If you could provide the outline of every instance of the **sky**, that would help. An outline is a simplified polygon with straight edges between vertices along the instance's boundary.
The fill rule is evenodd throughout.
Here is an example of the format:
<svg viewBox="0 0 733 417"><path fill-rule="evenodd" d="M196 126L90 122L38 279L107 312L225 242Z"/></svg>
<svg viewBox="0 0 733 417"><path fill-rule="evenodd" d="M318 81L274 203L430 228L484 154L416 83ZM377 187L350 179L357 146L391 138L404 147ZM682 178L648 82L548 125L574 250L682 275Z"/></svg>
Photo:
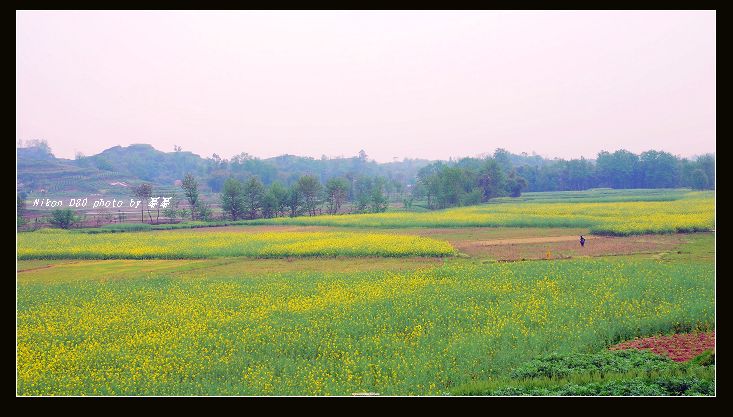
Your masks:
<svg viewBox="0 0 733 417"><path fill-rule="evenodd" d="M684 157L715 151L716 21L715 11L340 11L16 11L16 140L46 139L56 157L73 158L78 151L88 156L114 146L147 143L162 151L173 151L174 145L200 155L229 158L242 152L263 158L286 154L317 157L351 157L363 149L371 159L383 162L406 158L445 159L491 153L497 148L554 158L594 158L599 151L623 149L638 153L654 148Z"/></svg>

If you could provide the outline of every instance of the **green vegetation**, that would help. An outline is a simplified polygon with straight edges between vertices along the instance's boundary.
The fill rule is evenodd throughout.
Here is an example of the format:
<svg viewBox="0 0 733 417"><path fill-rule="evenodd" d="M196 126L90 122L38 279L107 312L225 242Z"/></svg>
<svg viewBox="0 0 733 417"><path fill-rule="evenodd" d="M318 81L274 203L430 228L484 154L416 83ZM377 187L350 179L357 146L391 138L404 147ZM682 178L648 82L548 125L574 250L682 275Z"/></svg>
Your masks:
<svg viewBox="0 0 733 417"><path fill-rule="evenodd" d="M665 370L677 364L670 359L647 351L629 350L619 350L615 351L604 351L599 353L587 354L578 353L569 355L552 354L537 358L520 366L511 372L511 377L517 379L524 379L545 377L546 378L561 378L576 374L591 373L603 374L612 373L623 373L634 371L645 373Z"/></svg>
<svg viewBox="0 0 733 417"><path fill-rule="evenodd" d="M521 365L552 352L562 355L597 352L620 340L686 328L708 329L714 325L714 265L663 263L657 261L579 260L480 265L454 258L442 266L431 266L410 271L318 272L260 272L228 265L223 258L219 267L203 268L187 263L179 270L150 271L143 277L93 280L33 282L33 270L18 275L18 390L21 395L50 394L216 394L220 395L285 394L297 395L375 392L386 394L441 394L474 381L507 378ZM691 372L669 383L696 384L706 375ZM91 262L89 268L107 264ZM626 369L614 364L613 371ZM118 235L134 237L143 233Z"/></svg>
<svg viewBox="0 0 733 417"><path fill-rule="evenodd" d="M618 374L606 374L602 376L592 375L575 375L571 377L555 379L547 378L540 378L522 381L502 380L493 382L472 384L451 390L450 393L454 395L493 396L682 396L710 396L715 394L714 371L710 369L670 371L640 375L636 372L630 372Z"/></svg>
<svg viewBox="0 0 733 417"><path fill-rule="evenodd" d="M713 362L708 359L695 359L687 363L677 363L668 358L645 351L631 350L607 351L592 354L557 354L547 355L524 364L512 371L509 378L505 377L471 383L454 388L450 392L455 395L604 395L617 396L640 395L656 396L665 395L715 395Z"/></svg>
<svg viewBox="0 0 733 417"><path fill-rule="evenodd" d="M704 155L694 160L680 159L666 152L648 151L638 155L621 149L613 153L599 152L597 160L547 160L537 156L515 155L499 148L491 156L445 161L406 160L381 164L369 160L364 152L350 158L316 159L287 155L266 159L259 159L243 153L227 160L215 155L205 158L180 150L165 153L143 144L110 148L97 155L69 160L55 158L44 142L32 142L18 150L18 176L20 190L37 197L51 192L55 198L81 192L101 193L128 192L128 187L151 182L159 191L168 190L175 181L183 180L188 174L195 179L202 197L220 193L226 180L232 177L243 183L255 177L267 188L276 182L291 188L302 178L312 176L322 186L333 180L343 181L347 188L345 198L359 212L380 212L387 202L399 203L415 200L423 201L431 209L473 205L503 196L519 197L523 191L581 190L600 187L662 189L681 187L700 189L715 189L715 160L713 155ZM317 200L311 200L302 208L303 212L315 214L311 205ZM263 210L267 207L263 202L257 216L268 217ZM320 194L317 202L328 202L328 195ZM195 210L188 215L196 217Z"/></svg>
<svg viewBox="0 0 733 417"><path fill-rule="evenodd" d="M349 191L341 180L326 182L325 192L319 193L318 181L266 187L254 176L232 192L242 198L235 220L206 221L197 209L196 220L177 224L115 224L93 229L42 229L18 234L17 317L17 382L19 395L271 395L348 395L355 392L407 395L715 395L714 352L707 352L687 363L677 363L648 352L606 350L613 344L638 337L710 329L715 326L714 233L622 239L596 238L624 245L633 241L665 240L666 244L642 253L610 257L500 263L458 252L446 241L480 245L491 239L565 237L590 231L619 235L712 229L715 219L713 193L684 190L596 190L555 193L526 193L520 197L497 197L487 204L427 212L397 212L238 220L243 217L309 213L323 201L331 214ZM356 179L357 188L368 212L384 183ZM349 229L275 232L271 224L345 226ZM177 230L229 225L247 225L232 229Z"/></svg>
<svg viewBox="0 0 733 417"><path fill-rule="evenodd" d="M79 217L75 214L74 209L68 208L66 209L56 209L52 211L51 216L50 223L54 226L63 229L68 229L75 225L79 221Z"/></svg>
<svg viewBox="0 0 733 417"><path fill-rule="evenodd" d="M375 214L263 219L252 221L248 224L272 224L394 228L417 227L575 227L590 228L592 233L606 235L629 235L633 234L708 231L714 227L714 201L712 192L690 192L682 193L678 190L669 191L669 198L655 201L634 201L627 190L622 193L623 201L603 201L610 198L607 191L600 197L593 192L584 192L587 202L580 195L571 203L553 202L523 202L503 201L498 203L421 213L396 212Z"/></svg>

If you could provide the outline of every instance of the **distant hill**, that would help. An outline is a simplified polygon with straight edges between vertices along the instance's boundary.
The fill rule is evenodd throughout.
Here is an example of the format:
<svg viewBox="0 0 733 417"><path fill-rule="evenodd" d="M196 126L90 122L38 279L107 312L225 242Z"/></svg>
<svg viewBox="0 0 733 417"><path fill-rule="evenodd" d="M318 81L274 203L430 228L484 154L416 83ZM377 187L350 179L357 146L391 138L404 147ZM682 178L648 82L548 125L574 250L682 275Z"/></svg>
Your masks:
<svg viewBox="0 0 733 417"><path fill-rule="evenodd" d="M502 148L478 157L444 161L409 159L387 163L378 163L369 159L363 151L357 156L346 158L317 158L287 155L261 159L243 152L227 160L215 154L205 158L187 151L162 152L147 144L136 144L125 147L115 146L93 156L80 156L73 160L54 157L48 145L42 141L33 141L30 146L17 148L18 190L31 194L45 193L62 194L130 194L129 187L144 182L152 183L158 191L180 190L176 183L190 172L198 179L202 193L219 193L228 177L243 179L256 175L267 186L277 181L288 187L305 174L315 175L324 185L330 178L343 177L353 185L358 178L379 176L386 179L387 190L405 190L415 183L419 171L427 167L428 171L442 164L476 171L486 157L493 158L506 173L513 171L527 182L527 191L581 190L596 187L629 188L662 188L685 187L712 189L715 183L715 155L705 155L692 160L676 157L666 152L648 151L639 155L623 150L612 152L600 152L597 159L546 159L534 154L512 154Z"/></svg>
<svg viewBox="0 0 733 417"><path fill-rule="evenodd" d="M158 189L171 188L189 172L197 176L203 192L219 192L228 177L246 178L253 175L258 176L267 186L276 180L286 185L294 183L302 175L309 174L317 176L323 183L334 177L356 178L360 176L383 176L397 183L406 184L414 182L418 170L432 162L425 160L408 160L380 164L362 157L323 159L286 155L264 159L255 158L245 153L236 156L230 160L221 159L215 154L207 158L185 151L163 152L147 144L135 144L125 147L117 146L107 149L96 155L80 157L74 160L55 158L48 147L36 146L17 148L18 180L18 189L27 193L79 194L114 194L141 182L153 183Z"/></svg>
<svg viewBox="0 0 733 417"><path fill-rule="evenodd" d="M73 192L77 195L98 194L108 194L140 181L135 178L125 174L109 170L104 170L91 166L81 166L75 161L66 159L56 158L49 152L36 147L17 148L17 189L28 194L66 195Z"/></svg>

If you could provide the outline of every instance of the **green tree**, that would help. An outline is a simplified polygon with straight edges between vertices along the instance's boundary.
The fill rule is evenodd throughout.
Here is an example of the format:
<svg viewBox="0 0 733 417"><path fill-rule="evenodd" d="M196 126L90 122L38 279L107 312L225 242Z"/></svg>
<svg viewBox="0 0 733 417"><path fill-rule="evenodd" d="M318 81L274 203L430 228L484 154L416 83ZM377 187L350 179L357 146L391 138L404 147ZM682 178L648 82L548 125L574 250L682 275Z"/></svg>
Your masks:
<svg viewBox="0 0 733 417"><path fill-rule="evenodd" d="M262 214L262 217L267 218L271 218L276 216L277 212L277 201L275 197L269 191L264 194L262 201L262 206L261 210Z"/></svg>
<svg viewBox="0 0 733 417"><path fill-rule="evenodd" d="M284 215L287 209L287 205L288 190L279 182L275 180L270 186L267 192L268 197L273 204L274 202L274 212L275 216L281 215L280 216Z"/></svg>
<svg viewBox="0 0 733 417"><path fill-rule="evenodd" d="M465 192L464 185L464 172L461 168L444 166L437 174L438 178L437 204L439 208L449 207L459 205L462 196Z"/></svg>
<svg viewBox="0 0 733 417"><path fill-rule="evenodd" d="M336 214L347 197L349 183L344 178L331 178L326 184L326 198L327 210L329 214Z"/></svg>
<svg viewBox="0 0 733 417"><path fill-rule="evenodd" d="M460 203L462 206L466 206L480 204L483 193L480 188L475 188L470 192L463 194L461 198Z"/></svg>
<svg viewBox="0 0 733 417"><path fill-rule="evenodd" d="M95 157L94 160L94 164L97 169L107 171L113 171L114 169L111 163L106 159L102 157Z"/></svg>
<svg viewBox="0 0 733 417"><path fill-rule="evenodd" d="M517 197L521 196L521 191L527 187L527 183L526 179L516 174L513 170L509 175L506 183L507 191L511 197Z"/></svg>
<svg viewBox="0 0 733 417"><path fill-rule="evenodd" d="M323 187L315 176L311 175L303 175L298 181L298 188L302 196L305 210L312 216L316 215L316 211L320 203L320 198Z"/></svg>
<svg viewBox="0 0 733 417"><path fill-rule="evenodd" d="M290 213L290 217L296 217L299 213L302 207L303 203L302 193L299 188L297 182L288 189L286 200Z"/></svg>
<svg viewBox="0 0 733 417"><path fill-rule="evenodd" d="M589 161L583 158L579 159L576 159L565 161L561 176L563 183L560 189L577 190L582 190L591 188L594 177L594 167ZM511 188L517 187L513 183L510 187Z"/></svg>
<svg viewBox="0 0 733 417"><path fill-rule="evenodd" d="M639 160L638 156L628 151L622 149L611 153L604 151L599 153L597 158L596 165L599 178L603 185L618 189L627 188L634 188L639 186L641 182L639 172Z"/></svg>
<svg viewBox="0 0 733 417"><path fill-rule="evenodd" d="M69 229L75 224L79 222L80 218L74 214L74 212L70 207L65 209L56 209L52 211L51 215L50 222L53 226L58 227L64 229Z"/></svg>
<svg viewBox="0 0 733 417"><path fill-rule="evenodd" d="M416 198L426 197L428 209L434 209L437 205L437 200L440 190L439 172L442 168L444 164L441 162L437 162L422 168L418 171L417 177L418 185L415 190L416 194L415 193Z"/></svg>
<svg viewBox="0 0 733 417"><path fill-rule="evenodd" d="M197 200L194 210L196 212L196 216L198 216L199 220L204 221L209 221L213 220L213 212L210 205L202 200Z"/></svg>
<svg viewBox="0 0 733 417"><path fill-rule="evenodd" d="M245 210L244 193L242 183L237 179L230 177L224 183L221 198L222 210L231 217L232 220L237 220L243 217Z"/></svg>
<svg viewBox="0 0 733 417"><path fill-rule="evenodd" d="M162 212L163 216L175 221L179 216L183 218L183 216L179 209L179 203L180 205L179 199L177 195L173 195L169 201L168 205L164 208Z"/></svg>
<svg viewBox="0 0 733 417"><path fill-rule="evenodd" d="M482 201L485 202L492 198L500 196L504 194L506 187L506 177L504 172L499 164L495 159L488 158L484 161L483 165L478 174L477 180L479 188L482 190Z"/></svg>
<svg viewBox="0 0 733 417"><path fill-rule="evenodd" d="M502 148L497 148L493 154L493 158L499 165L504 171L509 171L512 169L511 158L511 153L506 150Z"/></svg>
<svg viewBox="0 0 733 417"><path fill-rule="evenodd" d="M651 150L643 153L639 157L639 169L641 174L640 185L644 188L672 188L678 185L679 181L680 165L678 160L670 153Z"/></svg>
<svg viewBox="0 0 733 417"><path fill-rule="evenodd" d="M356 211L361 213L369 211L368 210L371 199L371 193L373 186L373 179L369 177L361 176L355 179L353 189L353 193L356 204Z"/></svg>
<svg viewBox="0 0 733 417"><path fill-rule="evenodd" d="M700 190L708 188L709 182L708 177L702 169L698 168L693 171L692 176L692 188Z"/></svg>
<svg viewBox="0 0 733 417"><path fill-rule="evenodd" d="M249 219L255 219L257 216L257 212L262 208L264 195L265 195L265 188L259 178L252 176L244 183L242 191L243 191L244 209L247 214Z"/></svg>
<svg viewBox="0 0 733 417"><path fill-rule="evenodd" d="M383 187L381 183L378 183L373 186L370 197L369 208L372 213L386 212L388 205L388 200L383 192Z"/></svg>
<svg viewBox="0 0 733 417"><path fill-rule="evenodd" d="M710 154L706 154L697 158L696 164L699 168L703 170L708 180L708 186L705 188L715 189L715 160L714 156Z"/></svg>
<svg viewBox="0 0 733 417"><path fill-rule="evenodd" d="M197 181L191 173L187 173L184 178L181 185L185 196L191 208L191 216L192 220L195 220L196 208L199 200L198 183Z"/></svg>

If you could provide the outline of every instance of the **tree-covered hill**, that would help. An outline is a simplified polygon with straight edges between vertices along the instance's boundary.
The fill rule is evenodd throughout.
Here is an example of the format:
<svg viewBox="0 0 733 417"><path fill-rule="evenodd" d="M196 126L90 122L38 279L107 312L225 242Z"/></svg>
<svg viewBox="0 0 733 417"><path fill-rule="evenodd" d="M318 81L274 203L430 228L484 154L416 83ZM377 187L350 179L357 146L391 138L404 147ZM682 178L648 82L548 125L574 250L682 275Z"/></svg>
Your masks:
<svg viewBox="0 0 733 417"><path fill-rule="evenodd" d="M503 149L476 157L436 161L413 159L383 163L372 161L363 150L353 157L331 158L325 157L317 158L286 155L262 159L243 152L229 159L222 158L215 153L206 158L177 147L171 152L160 151L147 144L136 144L125 147L115 146L91 157L78 154L74 160L56 158L45 141L35 140L17 149L18 190L27 193L67 193L78 192L104 194L146 181L160 188L174 188L188 172L196 177L204 193L221 193L226 180L231 177L243 181L256 176L266 187L278 182L288 188L304 176L314 176L322 185L335 178L344 180L350 186L349 199L354 197L352 190L359 182L379 177L386 189L402 193L413 190L418 199L437 197L435 207L469 204L504 195L517 195L523 191L547 191L580 190L599 187L622 188L667 188L686 187L700 189L713 189L715 185L715 158L712 153L692 159L685 159L666 152L651 150L637 155L625 150L599 152L596 159L549 159L533 154L513 154Z"/></svg>

